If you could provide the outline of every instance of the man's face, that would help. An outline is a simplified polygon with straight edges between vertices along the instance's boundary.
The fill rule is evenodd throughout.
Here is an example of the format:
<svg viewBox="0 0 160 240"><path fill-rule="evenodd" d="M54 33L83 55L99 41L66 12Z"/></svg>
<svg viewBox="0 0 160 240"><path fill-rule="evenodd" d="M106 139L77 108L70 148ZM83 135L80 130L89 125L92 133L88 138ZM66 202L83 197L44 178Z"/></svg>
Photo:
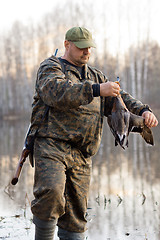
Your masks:
<svg viewBox="0 0 160 240"><path fill-rule="evenodd" d="M90 48L85 48L81 49L77 47L76 47L74 43L69 41L66 41L65 46L66 48L67 60L73 64L77 66L81 66L80 67L87 63L90 57L91 52L91 48L89 47Z"/></svg>

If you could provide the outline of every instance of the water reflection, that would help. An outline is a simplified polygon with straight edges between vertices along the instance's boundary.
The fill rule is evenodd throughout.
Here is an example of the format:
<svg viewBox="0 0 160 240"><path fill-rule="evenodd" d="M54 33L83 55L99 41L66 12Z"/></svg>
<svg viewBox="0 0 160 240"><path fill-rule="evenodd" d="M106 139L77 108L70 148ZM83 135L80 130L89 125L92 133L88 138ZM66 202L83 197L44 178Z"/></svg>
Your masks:
<svg viewBox="0 0 160 240"><path fill-rule="evenodd" d="M0 214L4 215L10 214L10 207L12 204L12 209L16 209L19 205L23 206L25 202L25 196L27 192L30 196L32 194L32 190L31 186L33 179L33 169L31 169L28 162L26 162L21 175L19 183L16 187L12 187L9 183L12 178L15 171L18 160L23 147L25 133L27 128L28 121L17 122L17 121L12 122L4 121L6 122L1 122L0 135L0 174L0 187L1 191L0 202Z"/></svg>
<svg viewBox="0 0 160 240"><path fill-rule="evenodd" d="M160 201L160 186L159 182L160 176L159 152L160 126L154 130L155 147L150 147L143 141L141 137L135 134L130 135L129 140L129 148L125 151L119 147L114 147L114 140L107 126L105 125L102 143L98 153L93 159L93 171L90 192L90 196L88 214L88 225L89 229L86 236L88 240L106 239L111 240L138 239L160 239L159 227L160 223L160 213L159 209ZM23 208L27 205L29 209L29 202L33 198L32 193L33 175L34 169L32 169L27 161L24 165L22 173L19 180L19 183L15 186L8 185L13 175L20 154L23 146L25 133L28 127L28 121L16 122L1 122L0 129L0 193L0 217L7 216L12 216L16 214L19 209ZM32 236L25 239L33 239L33 234L29 234ZM14 239L12 236L10 239Z"/></svg>

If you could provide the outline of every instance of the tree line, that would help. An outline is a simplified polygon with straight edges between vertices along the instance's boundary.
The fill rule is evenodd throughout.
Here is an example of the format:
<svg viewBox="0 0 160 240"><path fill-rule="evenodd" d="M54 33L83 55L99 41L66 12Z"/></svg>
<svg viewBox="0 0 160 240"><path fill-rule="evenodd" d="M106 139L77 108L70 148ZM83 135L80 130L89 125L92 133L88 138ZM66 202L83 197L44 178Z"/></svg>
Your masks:
<svg viewBox="0 0 160 240"><path fill-rule="evenodd" d="M131 44L123 55L120 53L118 48L115 56L110 51L108 43L110 34L107 30L111 23L111 15L105 13L104 7L109 0L103 2L101 8L100 12L102 27L99 29L97 24L99 16L96 12L97 8L92 4L89 11L87 10L89 6L85 0L82 5L77 1L68 0L65 6L57 5L49 13L45 14L41 20L35 24L31 22L27 25L17 21L12 26L10 30L4 34L0 36L0 50L1 54L0 63L0 116L21 116L30 113L34 90L36 75L40 62L54 53L58 47L58 56L62 56L64 49L63 44L65 31L73 26L82 26L86 27L92 31L94 35L98 36L100 40L98 41L99 45L93 52L90 62L90 64L102 70L107 75L110 80L116 80L116 76L119 75L121 79L122 88L129 92L134 96L149 102L154 107L159 108L160 104L157 100L159 96L160 83L159 79L160 73L160 45L149 38L149 31L146 38L136 44ZM116 37L122 40L119 33Z"/></svg>

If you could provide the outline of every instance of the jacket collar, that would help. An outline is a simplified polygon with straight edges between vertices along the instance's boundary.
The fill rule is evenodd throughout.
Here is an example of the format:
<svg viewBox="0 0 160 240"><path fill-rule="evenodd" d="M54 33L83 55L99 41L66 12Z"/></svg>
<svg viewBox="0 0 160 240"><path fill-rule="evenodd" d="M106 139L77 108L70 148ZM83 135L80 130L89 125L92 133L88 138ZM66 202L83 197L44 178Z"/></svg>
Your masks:
<svg viewBox="0 0 160 240"><path fill-rule="evenodd" d="M68 72L69 71L76 73L76 76L77 74L79 78L82 79L81 75L77 68L71 65L70 65L63 63L66 65L65 68ZM84 66L84 71L85 79L91 79L91 76L90 71L86 63Z"/></svg>

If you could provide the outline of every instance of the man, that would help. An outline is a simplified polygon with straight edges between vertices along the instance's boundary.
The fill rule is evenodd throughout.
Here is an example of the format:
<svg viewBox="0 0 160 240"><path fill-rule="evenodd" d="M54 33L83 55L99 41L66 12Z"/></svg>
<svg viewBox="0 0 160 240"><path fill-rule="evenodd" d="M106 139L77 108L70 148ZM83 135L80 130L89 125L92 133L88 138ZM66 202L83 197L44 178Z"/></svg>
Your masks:
<svg viewBox="0 0 160 240"><path fill-rule="evenodd" d="M31 208L33 215L33 221L36 227L35 236L35 240L49 240L53 239L55 226L58 225L58 235L61 240L83 240L86 227L86 220L85 216L87 208L88 194L90 181L91 165L91 157L97 152L100 142L102 133L103 117L107 115L111 107L111 102L109 97L114 97L121 93L123 100L130 111L145 118L145 122L148 127L155 127L158 123L157 119L151 111L148 105L145 105L120 89L118 84L107 80L103 73L98 70L87 65L91 52L91 47L96 47L91 34L87 29L79 27L75 27L68 30L65 37L65 52L63 57L59 59L53 56L42 62L38 71L36 85L36 92L34 98L33 109L31 121L32 127L31 135L35 134L37 127L38 129L34 145L35 167L34 198Z"/></svg>

